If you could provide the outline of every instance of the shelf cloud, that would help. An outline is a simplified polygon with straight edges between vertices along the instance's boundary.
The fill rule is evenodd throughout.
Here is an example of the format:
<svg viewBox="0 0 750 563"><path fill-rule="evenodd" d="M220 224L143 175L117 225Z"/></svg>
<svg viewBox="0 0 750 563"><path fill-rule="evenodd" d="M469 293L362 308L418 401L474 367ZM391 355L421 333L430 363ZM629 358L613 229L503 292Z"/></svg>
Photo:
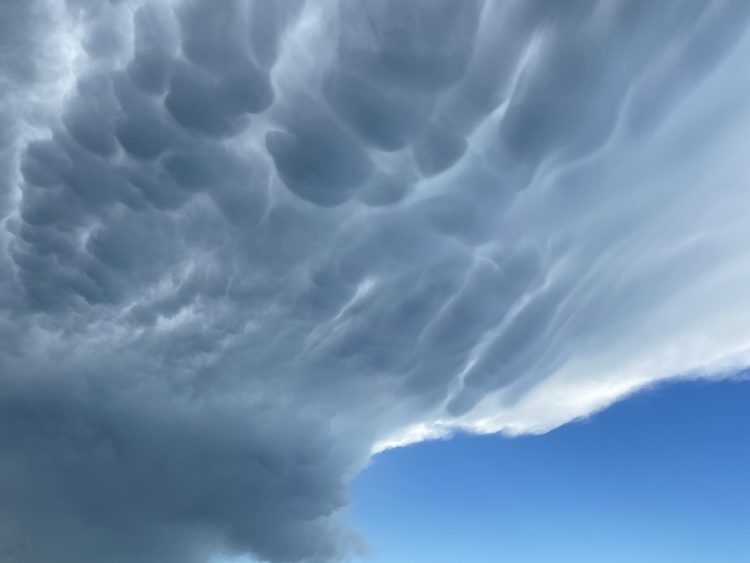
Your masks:
<svg viewBox="0 0 750 563"><path fill-rule="evenodd" d="M344 526L348 483L377 451L454 433L541 433L590 414L637 390L669 379L728 376L750 365L750 105L749 3L739 0L706 2L461 0L10 0L0 10L0 562L205 563L220 555L248 555L270 562L334 562L365 549L366 540Z"/></svg>

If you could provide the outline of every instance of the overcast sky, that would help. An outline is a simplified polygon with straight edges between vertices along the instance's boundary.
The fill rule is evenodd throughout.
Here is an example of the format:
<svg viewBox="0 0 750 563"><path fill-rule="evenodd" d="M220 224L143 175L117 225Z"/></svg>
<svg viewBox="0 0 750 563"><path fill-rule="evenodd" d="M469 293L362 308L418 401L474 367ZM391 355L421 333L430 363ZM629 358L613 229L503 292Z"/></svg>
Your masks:
<svg viewBox="0 0 750 563"><path fill-rule="evenodd" d="M367 538L344 522L350 483L377 451L461 432L539 434L600 410L639 389L674 378L725 378L750 365L750 72L750 3L745 0L495 0L2 0L0 8L0 555L1 563L203 563L242 554L273 563L331 563L367 551Z"/></svg>

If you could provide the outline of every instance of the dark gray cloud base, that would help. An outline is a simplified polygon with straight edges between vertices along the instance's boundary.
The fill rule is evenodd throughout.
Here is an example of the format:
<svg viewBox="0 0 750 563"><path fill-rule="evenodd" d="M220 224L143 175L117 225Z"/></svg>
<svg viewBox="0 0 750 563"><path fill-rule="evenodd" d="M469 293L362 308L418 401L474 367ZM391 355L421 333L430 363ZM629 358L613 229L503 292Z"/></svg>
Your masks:
<svg viewBox="0 0 750 563"><path fill-rule="evenodd" d="M248 554L273 562L335 562L362 548L362 540L341 525L349 481L375 450L465 430L477 432L541 432L595 411L638 388L669 377L719 373L750 364L750 328L741 312L748 309L749 172L741 150L750 128L750 80L743 75L750 4L740 0L711 2L404 0L135 0L127 2L13 0L0 4L0 525L0 562L202 563L219 555Z"/></svg>

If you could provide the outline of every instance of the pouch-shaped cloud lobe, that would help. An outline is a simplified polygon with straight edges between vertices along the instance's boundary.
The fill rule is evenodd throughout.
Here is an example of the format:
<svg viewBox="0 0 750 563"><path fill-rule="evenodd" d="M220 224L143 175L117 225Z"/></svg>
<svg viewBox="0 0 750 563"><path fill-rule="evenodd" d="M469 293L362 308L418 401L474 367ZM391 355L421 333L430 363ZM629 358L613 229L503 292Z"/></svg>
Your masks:
<svg viewBox="0 0 750 563"><path fill-rule="evenodd" d="M248 554L273 562L340 560L361 547L362 540L341 525L348 481L377 450L463 430L514 433L543 432L604 407L638 388L671 378L722 375L750 364L750 195L746 143L750 132L748 6L743 0L710 2L404 0L136 0L129 2L18 0L0 5L0 499L0 561L19 562L200 563L220 554Z"/></svg>

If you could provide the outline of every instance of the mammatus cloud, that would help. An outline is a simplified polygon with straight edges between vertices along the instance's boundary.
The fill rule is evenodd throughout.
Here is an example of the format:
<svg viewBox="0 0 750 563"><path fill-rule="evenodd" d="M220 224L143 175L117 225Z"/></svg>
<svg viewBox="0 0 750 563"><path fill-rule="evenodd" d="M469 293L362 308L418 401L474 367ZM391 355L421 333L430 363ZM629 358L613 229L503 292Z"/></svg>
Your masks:
<svg viewBox="0 0 750 563"><path fill-rule="evenodd" d="M334 562L361 548L362 540L340 525L348 481L377 450L453 432L542 432L597 410L637 389L670 378L720 375L750 365L750 166L745 155L750 136L748 2L711 2L404 0L129 0L10 0L0 8L0 562L203 563L218 554L247 554L274 562Z"/></svg>

